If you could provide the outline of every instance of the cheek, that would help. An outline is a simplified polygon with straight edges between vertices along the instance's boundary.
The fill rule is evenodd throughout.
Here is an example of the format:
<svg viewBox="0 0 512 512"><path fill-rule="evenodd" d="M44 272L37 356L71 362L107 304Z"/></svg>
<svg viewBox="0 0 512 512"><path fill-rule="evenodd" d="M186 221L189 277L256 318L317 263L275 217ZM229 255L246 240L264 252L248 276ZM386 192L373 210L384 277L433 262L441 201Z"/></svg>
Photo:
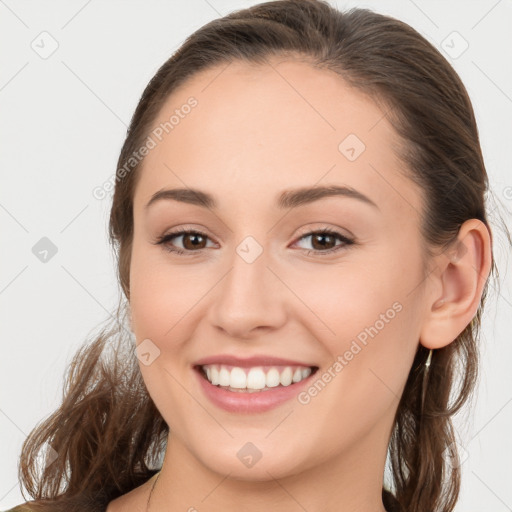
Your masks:
<svg viewBox="0 0 512 512"><path fill-rule="evenodd" d="M280 268L280 276L293 292L287 300L304 313L301 319L307 319L311 330L325 333L324 339L334 342L355 336L368 325L379 319L379 315L392 307L393 303L404 298L400 285L405 277L401 269L393 269L389 262L389 258L383 254L376 255L362 252L352 255L336 264L309 264L300 271L296 268L292 269Z"/></svg>
<svg viewBox="0 0 512 512"><path fill-rule="evenodd" d="M410 292L420 278L419 269L405 263L394 265L388 257L375 259L372 265L352 265L330 271L330 276L312 276L309 286L297 286L298 294L316 315L309 312L301 318L307 322L307 328L330 355L322 372L317 377L315 387L322 390L315 399L316 390L311 390L312 408L324 405L324 412L331 420L333 426L327 427L326 436L343 433L347 439L357 435L351 423L355 421L363 430L368 429L381 417L389 413L398 402L410 370L419 339L420 309L417 304L418 296Z"/></svg>
<svg viewBox="0 0 512 512"><path fill-rule="evenodd" d="M138 345L146 342L146 347L150 347L151 359L150 364L144 364L141 359L139 366L146 386L157 407L171 426L176 427L177 418L186 418L188 410L194 407L193 401L179 383L185 382L189 375L189 362L186 358L186 345L197 324L197 314L205 314L200 309L200 300L206 291L206 284L198 279L197 272L190 266L170 264L157 250L140 248L134 244L130 270L130 304L134 330ZM144 340L152 340L150 344Z"/></svg>
<svg viewBox="0 0 512 512"><path fill-rule="evenodd" d="M130 285L131 307L134 329L137 335L146 338L154 338L162 341L168 338L180 339L176 331L182 331L189 317L193 316L194 308L207 290L204 277L197 266L188 264L172 264L164 251L161 247L146 249L140 243L134 243L130 269Z"/></svg>
<svg viewBox="0 0 512 512"><path fill-rule="evenodd" d="M300 320L329 353L333 362L339 356L343 357L354 376L367 375L369 379L378 380L369 370L373 369L377 375L383 374L393 389L398 389L407 373L419 341L421 302L420 284L423 280L419 254L405 253L396 243L381 248L378 254L374 251L351 256L338 265L323 265L309 272L308 280L289 270L284 279L300 300L294 300L301 312Z"/></svg>

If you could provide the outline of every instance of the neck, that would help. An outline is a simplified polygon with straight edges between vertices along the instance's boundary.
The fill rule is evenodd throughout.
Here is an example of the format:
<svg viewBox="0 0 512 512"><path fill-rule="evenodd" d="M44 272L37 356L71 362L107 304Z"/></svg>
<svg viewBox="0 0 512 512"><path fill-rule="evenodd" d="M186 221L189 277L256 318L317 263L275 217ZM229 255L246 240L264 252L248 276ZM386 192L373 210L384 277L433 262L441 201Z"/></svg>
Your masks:
<svg viewBox="0 0 512 512"><path fill-rule="evenodd" d="M311 512L386 512L382 500L382 483L389 437L374 429L364 440L359 440L357 447L349 448L326 461L321 461L302 471L295 470L284 474L278 466L273 466L270 459L266 461L266 467L260 467L260 478L250 480L237 478L231 473L223 474L200 461L175 436L169 435L164 463L151 498L150 512L158 512L166 510L181 510L196 512L206 507L209 512L227 512L243 510L249 512L258 512L265 509L277 512L287 512L292 508L302 509ZM262 457L258 465L265 461Z"/></svg>

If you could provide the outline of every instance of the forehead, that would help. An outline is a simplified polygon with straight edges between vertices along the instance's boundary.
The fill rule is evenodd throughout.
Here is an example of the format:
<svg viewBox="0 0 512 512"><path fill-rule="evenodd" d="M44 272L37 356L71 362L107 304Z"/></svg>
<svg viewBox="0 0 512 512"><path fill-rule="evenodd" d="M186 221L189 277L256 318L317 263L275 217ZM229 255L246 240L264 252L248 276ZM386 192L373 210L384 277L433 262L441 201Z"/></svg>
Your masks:
<svg viewBox="0 0 512 512"><path fill-rule="evenodd" d="M160 127L161 139L155 138L156 145L145 158L135 196L136 209L143 206L154 192L164 187L189 187L206 189L222 199L268 203L275 200L279 192L286 188L328 184L339 184L351 186L370 196L376 202L409 213L412 205L419 211L420 198L411 181L404 178L399 169L403 167L396 154L398 138L381 108L368 97L350 86L336 73L316 68L304 62L272 59L265 66L233 62L202 71L180 86L167 100L153 124L153 132ZM192 96L197 103L193 108L182 108L189 103ZM169 121L174 114L174 121L171 127Z"/></svg>

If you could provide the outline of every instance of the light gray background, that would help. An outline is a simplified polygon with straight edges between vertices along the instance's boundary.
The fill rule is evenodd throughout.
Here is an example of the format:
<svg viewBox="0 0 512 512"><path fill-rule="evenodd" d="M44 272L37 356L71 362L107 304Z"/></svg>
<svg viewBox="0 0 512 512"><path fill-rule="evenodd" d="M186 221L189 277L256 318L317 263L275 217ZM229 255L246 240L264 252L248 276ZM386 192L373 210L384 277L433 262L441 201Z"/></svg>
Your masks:
<svg viewBox="0 0 512 512"><path fill-rule="evenodd" d="M0 0L0 45L2 49L0 73L0 126L1 156L0 222L2 230L0 289L1 360L0 385L0 509L9 508L23 501L17 481L17 465L21 444L34 425L60 405L64 372L74 352L116 306L119 291L106 235L110 199L96 200L91 191L112 176L128 123L145 84L188 35L207 22L228 12L259 3L254 1L193 0L189 1L28 1ZM433 1L419 0L351 2L330 0L339 8L362 6L397 17L413 26L436 46L450 45L454 54L462 50L464 41L452 32L457 31L470 46L457 58L448 57L466 85L477 115L485 160L495 194L502 202L499 210L509 224L512 207L512 66L512 3L508 1ZM503 282L500 295L492 289L484 322L482 342L483 368L474 413L458 421L460 441L469 454L464 463L462 495L456 511L512 511L512 396L510 323L512 302L505 241L498 230L496 252ZM45 263L36 258L31 249L44 236L57 245L58 253ZM58 48L51 56L43 55L58 43Z"/></svg>

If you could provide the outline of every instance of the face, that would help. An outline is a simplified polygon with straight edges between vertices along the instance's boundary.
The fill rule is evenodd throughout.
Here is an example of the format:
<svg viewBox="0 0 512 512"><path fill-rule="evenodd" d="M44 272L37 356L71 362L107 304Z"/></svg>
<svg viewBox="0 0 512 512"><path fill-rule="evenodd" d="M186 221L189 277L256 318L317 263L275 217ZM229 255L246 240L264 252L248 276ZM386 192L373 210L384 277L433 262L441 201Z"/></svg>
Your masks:
<svg viewBox="0 0 512 512"><path fill-rule="evenodd" d="M146 156L134 198L134 237L130 271L130 296L133 332L149 353L140 368L149 393L168 424L173 442L204 468L241 479L267 479L270 472L276 478L341 460L383 460L396 408L417 349L424 311L424 281L420 229L421 193L405 175L394 150L398 141L382 110L368 98L347 85L338 75L298 62L274 60L274 68L236 63L201 72L186 83L168 99L153 127L163 126L178 108L180 120L160 138ZM303 381L252 394L221 390L233 407L227 409L218 402L219 388L206 382L196 367L197 362L216 355L240 357L265 356L289 360L293 375L299 365L318 369ZM210 195L213 203L207 205L178 197L158 199L146 206L156 192L166 189L193 189ZM294 195L298 190L338 186L345 194ZM274 394L269 406L246 405L254 395ZM192 96L198 101L193 108L182 108ZM258 460L252 465L243 463L247 454ZM233 361L224 370L232 375Z"/></svg>

